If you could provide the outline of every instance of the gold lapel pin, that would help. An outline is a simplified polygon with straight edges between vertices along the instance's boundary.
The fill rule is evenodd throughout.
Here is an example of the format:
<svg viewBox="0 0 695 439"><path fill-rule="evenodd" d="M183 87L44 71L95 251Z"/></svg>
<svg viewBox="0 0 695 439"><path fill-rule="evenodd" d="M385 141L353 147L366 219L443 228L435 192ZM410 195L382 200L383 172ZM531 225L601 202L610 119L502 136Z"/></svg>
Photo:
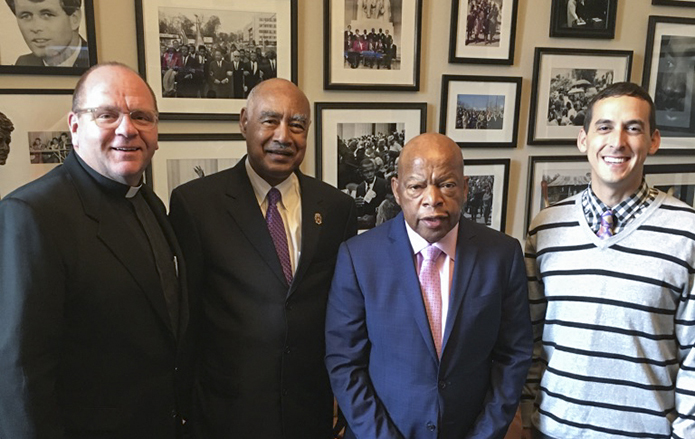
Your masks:
<svg viewBox="0 0 695 439"><path fill-rule="evenodd" d="M315 222L317 225L321 225L322 223L322 217L320 213L316 212L314 216Z"/></svg>

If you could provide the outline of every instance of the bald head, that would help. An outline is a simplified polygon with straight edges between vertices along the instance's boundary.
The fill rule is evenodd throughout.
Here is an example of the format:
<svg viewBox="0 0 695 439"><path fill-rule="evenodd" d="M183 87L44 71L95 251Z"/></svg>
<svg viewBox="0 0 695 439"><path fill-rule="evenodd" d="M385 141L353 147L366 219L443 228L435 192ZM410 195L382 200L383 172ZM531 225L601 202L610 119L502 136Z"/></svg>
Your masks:
<svg viewBox="0 0 695 439"><path fill-rule="evenodd" d="M247 111L251 111L257 102L261 102L271 96L279 94L285 95L289 98L296 99L297 106L308 120L310 120L310 104L308 99L304 93L292 82L281 78L273 78L261 82L252 89L248 96L246 107Z"/></svg>
<svg viewBox="0 0 695 439"><path fill-rule="evenodd" d="M398 174L401 174L403 167L408 166L412 166L411 162L414 160L451 160L453 166L461 171L461 176L463 176L463 156L458 146L453 140L446 136L438 133L424 133L410 140L404 147L399 158L398 169Z"/></svg>

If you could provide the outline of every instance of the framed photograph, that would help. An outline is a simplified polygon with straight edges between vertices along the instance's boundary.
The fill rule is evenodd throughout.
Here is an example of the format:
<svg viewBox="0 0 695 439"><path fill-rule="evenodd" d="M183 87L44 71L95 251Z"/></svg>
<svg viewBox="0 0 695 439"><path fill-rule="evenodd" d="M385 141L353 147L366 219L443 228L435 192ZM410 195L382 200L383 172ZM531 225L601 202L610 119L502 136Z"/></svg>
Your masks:
<svg viewBox="0 0 695 439"><path fill-rule="evenodd" d="M338 90L378 90L415 91L419 90L420 71L420 52L422 9L422 0L324 0L324 88Z"/></svg>
<svg viewBox="0 0 695 439"><path fill-rule="evenodd" d="M5 4L0 4L0 27L2 34L0 41L0 73L16 74L63 75L80 75L97 62L97 52L93 0L6 0ZM40 15L43 19L31 19Z"/></svg>
<svg viewBox="0 0 695 439"><path fill-rule="evenodd" d="M439 132L451 138L461 147L500 147L515 148L517 144L518 127L522 81L522 77L465 76L443 75L442 80L440 123Z"/></svg>
<svg viewBox="0 0 695 439"><path fill-rule="evenodd" d="M617 8L617 0L552 0L551 7L550 37L560 37L606 39L613 39L615 35Z"/></svg>
<svg viewBox="0 0 695 439"><path fill-rule="evenodd" d="M510 159L464 159L464 174L468 179L468 194L466 204L462 207L463 217L505 233L508 194Z"/></svg>
<svg viewBox="0 0 695 439"><path fill-rule="evenodd" d="M687 164L645 165L644 170L646 180L649 185L669 194L691 206L695 207L695 163Z"/></svg>
<svg viewBox="0 0 695 439"><path fill-rule="evenodd" d="M583 123L588 104L592 97L609 85L615 82L630 81L633 51L548 48L535 49L531 103L528 136L528 144L537 145L571 145L576 143L577 136Z"/></svg>
<svg viewBox="0 0 695 439"><path fill-rule="evenodd" d="M557 203L586 189L591 180L591 168L586 156L529 156L529 179L527 200L526 231L535 216L544 208Z"/></svg>
<svg viewBox="0 0 695 439"><path fill-rule="evenodd" d="M255 85L266 79L280 77L297 83L297 0L208 0L194 4L186 0L136 0L136 15L139 69L154 90L162 119L195 120L237 120L249 93Z"/></svg>
<svg viewBox="0 0 695 439"><path fill-rule="evenodd" d="M695 0L652 0L652 5L678 6L693 7L695 7Z"/></svg>
<svg viewBox="0 0 695 439"><path fill-rule="evenodd" d="M12 90L0 89L0 198L21 186L43 175L62 162L72 149L72 143L67 121L67 116L71 109L73 91L66 89L18 89Z"/></svg>
<svg viewBox="0 0 695 439"><path fill-rule="evenodd" d="M494 64L513 65L515 41L518 0L452 0L452 10L450 30L449 57L449 63L455 63Z"/></svg>
<svg viewBox="0 0 695 439"><path fill-rule="evenodd" d="M427 103L335 103L317 102L315 106L316 122L316 176L355 198L358 205L358 228L369 229L395 216L400 210L393 197L390 185L390 179L397 174L397 161L403 146L411 139L426 131Z"/></svg>
<svg viewBox="0 0 695 439"><path fill-rule="evenodd" d="M661 136L660 152L674 154L695 154L695 146L693 142L695 135L695 58L692 54L695 50L695 18L650 16L649 19L642 85L652 96L656 109L656 120Z"/></svg>
<svg viewBox="0 0 695 439"><path fill-rule="evenodd" d="M171 192L178 186L194 179L203 177L235 166L246 153L246 142L241 134L212 134L199 133L195 134L159 134L158 140L159 146L146 175L146 180L168 208Z"/></svg>

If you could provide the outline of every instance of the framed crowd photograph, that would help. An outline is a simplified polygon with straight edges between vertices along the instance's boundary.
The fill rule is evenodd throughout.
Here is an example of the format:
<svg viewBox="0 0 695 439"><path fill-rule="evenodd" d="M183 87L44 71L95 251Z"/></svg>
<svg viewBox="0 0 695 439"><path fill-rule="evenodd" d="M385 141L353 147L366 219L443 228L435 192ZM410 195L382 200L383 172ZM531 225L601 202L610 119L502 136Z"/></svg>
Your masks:
<svg viewBox="0 0 695 439"><path fill-rule="evenodd" d="M0 41L0 74L80 75L97 62L97 51L93 0L7 0L0 7L0 27L2 34ZM34 15L42 19L33 19Z"/></svg>
<svg viewBox="0 0 695 439"><path fill-rule="evenodd" d="M420 73L420 52L422 9L422 0L324 0L324 88L336 90L376 90L415 91L419 90Z"/></svg>
<svg viewBox="0 0 695 439"><path fill-rule="evenodd" d="M158 103L161 119L192 120L237 120L246 98L255 85L266 79L278 77L297 82L297 0L205 0L194 4L186 0L136 0L136 16L139 70L154 90Z"/></svg>
<svg viewBox="0 0 695 439"><path fill-rule="evenodd" d="M449 49L449 63L497 64L513 65L515 41L518 0L452 0L452 8Z"/></svg>
<svg viewBox="0 0 695 439"><path fill-rule="evenodd" d="M403 147L409 140L426 131L427 103L337 103L317 102L315 106L316 122L316 176L353 197L358 205L358 227L362 230L371 228L395 216L400 210L391 193L390 180L397 172L397 161Z"/></svg>
<svg viewBox="0 0 695 439"><path fill-rule="evenodd" d="M16 89L12 90L0 89L0 197L45 174L63 161L72 149L72 141L68 126L67 117L71 109L73 91L68 89Z"/></svg>
<svg viewBox="0 0 695 439"><path fill-rule="evenodd" d="M465 218L487 226L505 233L509 179L510 159L464 159L464 174L468 179L468 192L467 199L462 211Z"/></svg>
<svg viewBox="0 0 695 439"><path fill-rule="evenodd" d="M573 145L583 124L588 104L593 96L614 82L629 81L631 72L633 52L620 50L602 50L551 48L540 47L535 49L531 103L529 119L528 144L535 145Z"/></svg>
<svg viewBox="0 0 695 439"><path fill-rule="evenodd" d="M442 82L439 131L454 140L461 147L502 147L513 148L517 146L518 127L522 81L522 77L467 76L443 75Z"/></svg>
<svg viewBox="0 0 695 439"><path fill-rule="evenodd" d="M652 5L678 6L693 7L695 7L695 0L652 0Z"/></svg>
<svg viewBox="0 0 695 439"><path fill-rule="evenodd" d="M681 163L678 164L645 165L644 168L645 179L649 185L669 194L691 206L695 207L695 163L691 163L685 164Z"/></svg>
<svg viewBox="0 0 695 439"><path fill-rule="evenodd" d="M591 180L591 168L586 156L529 156L529 177L527 201L526 231L535 216L544 208L557 203L586 189Z"/></svg>
<svg viewBox="0 0 695 439"><path fill-rule="evenodd" d="M695 154L695 66L695 18L650 16L649 19L642 85L653 98L656 109L656 120L661 136L660 153L673 154Z"/></svg>
<svg viewBox="0 0 695 439"><path fill-rule="evenodd" d="M209 134L205 133L187 134L160 134L158 138L159 148L153 157L152 162L146 173L146 182L151 185L156 194L162 199L168 210L171 193L176 187L194 179L199 178L233 167L246 153L246 142L241 134Z"/></svg>
<svg viewBox="0 0 695 439"><path fill-rule="evenodd" d="M611 39L615 38L615 32L618 0L552 0L551 7L550 37L560 37L606 39Z"/></svg>

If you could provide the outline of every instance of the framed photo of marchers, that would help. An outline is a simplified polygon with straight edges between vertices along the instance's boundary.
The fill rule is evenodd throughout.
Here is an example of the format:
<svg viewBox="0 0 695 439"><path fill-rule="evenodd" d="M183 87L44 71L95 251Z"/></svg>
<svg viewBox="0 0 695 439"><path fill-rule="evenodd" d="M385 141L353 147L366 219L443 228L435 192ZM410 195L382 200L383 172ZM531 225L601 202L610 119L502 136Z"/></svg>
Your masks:
<svg viewBox="0 0 695 439"><path fill-rule="evenodd" d="M678 164L645 165L644 168L645 179L649 185L669 194L691 206L695 207L695 163L680 163Z"/></svg>
<svg viewBox="0 0 695 439"><path fill-rule="evenodd" d="M656 123L661 135L660 153L673 154L695 154L695 18L650 16L649 20L642 85L653 98L656 109Z"/></svg>
<svg viewBox="0 0 695 439"><path fill-rule="evenodd" d="M443 75L442 82L440 120L439 132L451 138L461 147L490 147L513 148L517 146L518 124L522 81L522 77L467 76Z"/></svg>
<svg viewBox="0 0 695 439"><path fill-rule="evenodd" d="M535 51L531 102L527 143L533 145L574 145L580 129L583 124L588 105L593 96L614 82L629 81L631 72L633 52L621 50L603 50L552 48L539 47Z"/></svg>
<svg viewBox="0 0 695 439"><path fill-rule="evenodd" d="M468 219L505 233L509 177L510 159L464 159L464 174L468 180L468 190L467 199L462 209L463 216Z"/></svg>
<svg viewBox="0 0 695 439"><path fill-rule="evenodd" d="M618 0L552 0L551 9L550 37L590 38L595 39L614 39L615 31Z"/></svg>
<svg viewBox="0 0 695 439"><path fill-rule="evenodd" d="M324 0L324 88L338 90L376 90L415 91L419 90L420 71L420 52L422 9L423 0Z"/></svg>
<svg viewBox="0 0 695 439"><path fill-rule="evenodd" d="M652 5L677 6L694 7L695 7L695 0L652 0Z"/></svg>
<svg viewBox="0 0 695 439"><path fill-rule="evenodd" d="M146 181L163 201L168 210L171 193L176 187L194 179L203 177L235 166L246 153L246 143L244 137L240 134L211 134L207 133L185 134L164 134L160 133L158 137L159 148L153 157L152 162L146 173Z"/></svg>
<svg viewBox="0 0 695 439"><path fill-rule="evenodd" d="M204 0L193 3L186 0L135 0L139 69L153 89L157 98L161 119L192 120L238 120L240 112L250 91L263 80L278 77L297 82L297 0Z"/></svg>
<svg viewBox="0 0 695 439"><path fill-rule="evenodd" d="M400 210L393 197L389 180L397 174L397 161L403 147L409 140L426 131L427 103L337 103L317 102L315 106L316 122L316 176L353 197L358 205L358 228L362 230L372 228L395 216Z"/></svg>
<svg viewBox="0 0 695 439"><path fill-rule="evenodd" d="M529 177L527 201L527 211L525 229L527 230L534 217L544 208L557 203L586 189L591 180L591 168L586 156L529 156Z"/></svg>
<svg viewBox="0 0 695 439"><path fill-rule="evenodd" d="M515 41L518 0L452 0L452 9L450 29L449 56L449 63L497 64L506 65L513 65Z"/></svg>
<svg viewBox="0 0 695 439"><path fill-rule="evenodd" d="M45 174L64 161L72 149L72 141L68 126L67 117L71 109L73 90L65 89L16 89L12 90L0 89L0 198L21 186Z"/></svg>
<svg viewBox="0 0 695 439"><path fill-rule="evenodd" d="M2 34L0 41L0 74L74 75L79 76L97 62L97 54L93 0L6 0L0 6L0 27Z"/></svg>

